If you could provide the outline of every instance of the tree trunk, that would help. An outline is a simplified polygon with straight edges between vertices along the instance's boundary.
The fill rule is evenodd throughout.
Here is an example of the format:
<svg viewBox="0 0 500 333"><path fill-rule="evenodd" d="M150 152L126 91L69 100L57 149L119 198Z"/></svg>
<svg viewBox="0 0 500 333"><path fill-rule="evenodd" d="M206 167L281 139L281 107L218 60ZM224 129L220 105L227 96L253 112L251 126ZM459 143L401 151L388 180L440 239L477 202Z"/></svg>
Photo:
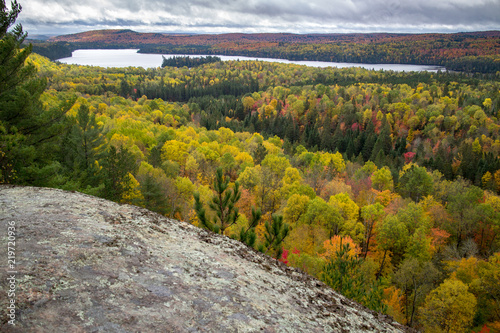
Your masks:
<svg viewBox="0 0 500 333"><path fill-rule="evenodd" d="M385 260L386 258L387 250L385 250L384 253L383 259L381 264L380 267L380 268L376 275L376 276L377 281L380 277L382 273L382 271L384 267Z"/></svg>

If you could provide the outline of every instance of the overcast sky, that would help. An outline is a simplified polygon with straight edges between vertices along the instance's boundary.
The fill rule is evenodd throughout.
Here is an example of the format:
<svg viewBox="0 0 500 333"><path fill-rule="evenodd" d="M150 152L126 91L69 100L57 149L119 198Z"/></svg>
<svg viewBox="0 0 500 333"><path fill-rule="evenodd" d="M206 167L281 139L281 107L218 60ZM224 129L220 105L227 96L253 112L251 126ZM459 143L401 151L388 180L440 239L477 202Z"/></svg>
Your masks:
<svg viewBox="0 0 500 333"><path fill-rule="evenodd" d="M189 32L193 33L262 32L319 33L354 32L450 32L492 30L500 30L500 0L249 0L18 0L23 8L18 20L29 34L65 34L100 29L130 29L142 32Z"/></svg>

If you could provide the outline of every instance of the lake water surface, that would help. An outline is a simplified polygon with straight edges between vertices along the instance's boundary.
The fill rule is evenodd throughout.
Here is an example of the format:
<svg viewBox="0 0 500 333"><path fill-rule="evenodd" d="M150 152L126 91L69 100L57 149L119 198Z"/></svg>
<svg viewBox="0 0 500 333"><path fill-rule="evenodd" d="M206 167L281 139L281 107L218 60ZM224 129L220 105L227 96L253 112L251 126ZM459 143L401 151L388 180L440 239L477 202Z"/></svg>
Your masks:
<svg viewBox="0 0 500 333"><path fill-rule="evenodd" d="M61 63L107 67L134 67L153 68L160 67L162 63L162 54L147 54L137 53L138 49L86 49L84 50L76 50L72 53L72 57L58 59ZM322 68L329 67L336 67L340 68L351 67L360 67L368 69L380 70L407 71L427 71L436 72L439 70L445 71L445 67L422 65L392 64L374 64L352 63L327 62L317 61L291 61L282 59L262 58L235 56L224 56L218 55L223 61L234 60L256 60L289 64L296 64ZM181 55L163 54L167 58L177 56L187 56ZM188 55L191 57L200 57L204 55Z"/></svg>

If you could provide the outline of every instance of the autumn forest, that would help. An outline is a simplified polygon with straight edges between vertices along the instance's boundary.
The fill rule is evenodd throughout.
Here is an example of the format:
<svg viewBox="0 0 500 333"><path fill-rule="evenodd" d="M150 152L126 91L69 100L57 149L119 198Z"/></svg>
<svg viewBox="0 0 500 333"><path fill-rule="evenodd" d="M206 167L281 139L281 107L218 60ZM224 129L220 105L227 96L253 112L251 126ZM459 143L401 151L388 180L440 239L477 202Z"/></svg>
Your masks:
<svg viewBox="0 0 500 333"><path fill-rule="evenodd" d="M455 62L460 69L483 65L488 69L464 72L414 72L372 71L356 68L319 68L254 61L220 61L214 57L196 64L180 58L155 69L130 68L106 68L59 64L32 52L30 46L16 50L21 35L2 37L14 50L9 55L10 67L2 66L0 77L0 183L55 187L90 194L123 203L133 204L226 235L320 279L334 289L372 309L390 315L399 322L426 332L500 332L500 88L498 68L498 32L491 38L477 39L482 51L472 55L463 48L449 48L449 53L465 56L439 59L444 64ZM371 47L375 58L380 46L397 48L413 38L410 34L388 42L385 36L373 36L378 43L358 43L360 62ZM323 43L317 35L314 43L300 49L300 53L331 54L338 44ZM293 48L295 44L269 41L269 49L259 44L255 48L272 56L282 48ZM429 37L416 42L424 51L431 43L446 43ZM399 55L417 59L423 54L402 47ZM474 43L465 37L450 44ZM226 50L239 50L234 43L226 43ZM476 59L460 67L466 56Z"/></svg>

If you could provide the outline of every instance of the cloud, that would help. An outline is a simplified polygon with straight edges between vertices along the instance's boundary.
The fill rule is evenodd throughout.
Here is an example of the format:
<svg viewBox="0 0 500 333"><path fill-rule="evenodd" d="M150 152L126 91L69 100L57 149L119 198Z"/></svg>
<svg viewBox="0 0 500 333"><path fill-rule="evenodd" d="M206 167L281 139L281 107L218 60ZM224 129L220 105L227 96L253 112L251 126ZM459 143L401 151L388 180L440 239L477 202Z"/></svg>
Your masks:
<svg viewBox="0 0 500 333"><path fill-rule="evenodd" d="M28 32L41 33L49 33L52 28L54 33L63 33L106 28L127 28L139 31L205 32L209 33L228 32L294 32L298 33L319 32L428 32L432 31L441 32L487 30L500 30L500 0L418 0L239 0L111 0L30 0L24 3L20 0L23 7L19 20Z"/></svg>

